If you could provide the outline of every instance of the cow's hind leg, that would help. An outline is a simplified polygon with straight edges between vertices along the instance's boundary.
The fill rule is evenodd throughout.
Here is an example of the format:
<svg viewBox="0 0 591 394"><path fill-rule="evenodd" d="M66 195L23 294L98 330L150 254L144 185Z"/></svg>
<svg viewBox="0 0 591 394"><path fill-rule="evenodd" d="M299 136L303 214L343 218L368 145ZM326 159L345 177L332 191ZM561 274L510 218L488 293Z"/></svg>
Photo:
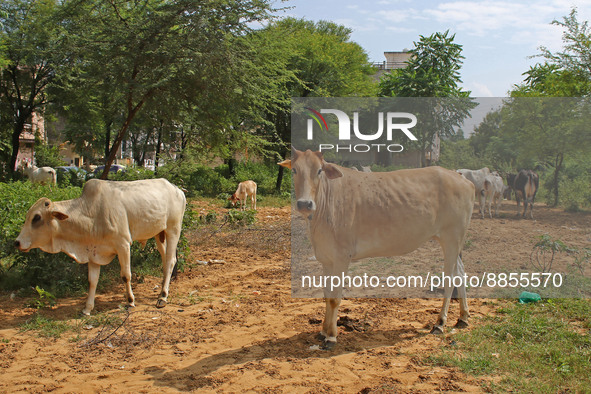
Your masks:
<svg viewBox="0 0 591 394"><path fill-rule="evenodd" d="M464 328L468 326L468 321L470 316L467 302L466 285L464 281L462 281L462 285L458 287L458 293L460 304L460 316L455 326L459 328ZM461 252L457 259L454 275L458 277L465 278L465 274L464 269L463 262L461 258Z"/></svg>
<svg viewBox="0 0 591 394"><path fill-rule="evenodd" d="M463 241L463 237L453 235L453 231L447 232L447 239L438 239L441 245L444 253L444 276L443 280L444 286L444 295L443 304L437 321L430 333L437 334L442 334L445 325L447 321L447 316L453 290L454 277L459 277L464 278L464 273L463 264L459 254L461 247L458 243L458 239ZM469 315L468 309L465 284L463 282L458 288L458 293L460 300L460 317L455 327L467 327Z"/></svg>
<svg viewBox="0 0 591 394"><path fill-rule="evenodd" d="M88 272L89 288L88 295L85 307L82 312L85 315L90 315L90 314L94 307L94 303L96 292L96 290L100 274L100 265L96 264L92 262L88 262Z"/></svg>
<svg viewBox="0 0 591 394"><path fill-rule="evenodd" d="M156 305L159 308L166 306L172 272L176 263L176 252L177 246L180 236L180 229L175 229L170 231L162 232L158 235L162 243L165 243L165 252L163 256L163 276L162 291Z"/></svg>
<svg viewBox="0 0 591 394"><path fill-rule="evenodd" d="M121 269L121 277L124 283L126 291L126 296L127 302L129 307L135 307L134 298L131 285L131 274L130 251L130 244L125 244L127 245L121 247L118 251L118 256Z"/></svg>

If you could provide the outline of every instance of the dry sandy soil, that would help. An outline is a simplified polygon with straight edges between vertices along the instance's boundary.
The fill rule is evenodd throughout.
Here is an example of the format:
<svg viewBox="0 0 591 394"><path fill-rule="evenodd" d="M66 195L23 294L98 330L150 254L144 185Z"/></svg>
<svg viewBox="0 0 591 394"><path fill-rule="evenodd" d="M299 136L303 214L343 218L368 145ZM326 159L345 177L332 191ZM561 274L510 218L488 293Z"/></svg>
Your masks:
<svg viewBox="0 0 591 394"><path fill-rule="evenodd" d="M159 290L160 278L146 277L133 283L137 306L129 315L118 307L123 301L123 286L119 285L96 296L96 313L103 321L83 321L76 317L84 304L84 298L60 299L56 307L40 311L46 317L67 322L80 329L68 331L56 339L39 337L36 331L20 332L20 326L38 311L24 306L27 300L0 295L0 392L170 392L187 391L210 392L382 392L483 391L483 386L499 377L472 377L451 368L434 367L424 361L427 356L439 353L439 349L452 340L456 330L449 329L444 336L428 335L429 330L437 315L442 301L435 299L345 299L339 314L351 323L340 327L339 342L333 351L313 350L323 314L322 300L292 298L290 289L289 208L261 207L257 213L258 223L252 230L230 231L226 226L213 236L214 227L188 235L193 246L189 267L171 284L170 304L160 311L154 307ZM516 219L514 202L504 201L501 218L482 220L474 213L469 234L469 246L463 254L467 272L478 264L489 267L511 261L526 265L536 236L545 233L579 247L591 243L591 215L571 214L537 205L535 211L536 221ZM479 324L479 317L496 312L498 301L471 299L472 326ZM436 243L429 243L413 255L414 259L440 257ZM223 211L204 202L195 202L196 209L204 213L212 209ZM459 315L457 302L451 304L449 322L453 324ZM197 260L212 262L206 265L196 264ZM114 325L104 323L109 316Z"/></svg>

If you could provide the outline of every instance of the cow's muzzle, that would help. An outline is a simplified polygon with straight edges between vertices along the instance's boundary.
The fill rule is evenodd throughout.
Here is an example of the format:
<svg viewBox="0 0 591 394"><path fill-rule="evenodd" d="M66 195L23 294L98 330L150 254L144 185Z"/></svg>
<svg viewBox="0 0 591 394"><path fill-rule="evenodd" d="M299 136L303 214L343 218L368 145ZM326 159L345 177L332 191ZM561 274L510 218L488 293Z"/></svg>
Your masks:
<svg viewBox="0 0 591 394"><path fill-rule="evenodd" d="M305 200L301 199L303 200L298 200L296 205L297 207L298 212L299 212L304 215L311 215L316 209L316 205L314 201L312 200Z"/></svg>
<svg viewBox="0 0 591 394"><path fill-rule="evenodd" d="M14 245L18 250L24 252L26 252L30 249L24 248L23 248L19 240L15 240Z"/></svg>

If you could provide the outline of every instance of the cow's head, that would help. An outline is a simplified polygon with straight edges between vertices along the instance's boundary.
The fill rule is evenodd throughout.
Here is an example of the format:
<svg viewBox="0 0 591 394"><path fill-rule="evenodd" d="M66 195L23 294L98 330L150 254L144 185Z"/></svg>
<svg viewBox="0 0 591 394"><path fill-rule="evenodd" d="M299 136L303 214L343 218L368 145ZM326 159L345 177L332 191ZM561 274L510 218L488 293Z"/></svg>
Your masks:
<svg viewBox="0 0 591 394"><path fill-rule="evenodd" d="M291 169L294 183L297 202L296 207L299 212L306 217L311 218L316 210L316 199L320 183L323 178L331 180L344 176L338 167L325 161L321 152L313 152L309 150L302 152L292 147L292 159L277 164Z"/></svg>
<svg viewBox="0 0 591 394"><path fill-rule="evenodd" d="M34 248L39 248L50 253L56 253L60 251L54 251L52 245L53 233L56 229L58 221L67 219L69 216L56 210L53 203L48 198L41 198L31 207L27 213L25 221L20 233L15 242L15 247L22 251L26 252Z"/></svg>
<svg viewBox="0 0 591 394"><path fill-rule="evenodd" d="M236 194L237 193L233 193L228 199L233 207L237 205L235 204L240 200Z"/></svg>

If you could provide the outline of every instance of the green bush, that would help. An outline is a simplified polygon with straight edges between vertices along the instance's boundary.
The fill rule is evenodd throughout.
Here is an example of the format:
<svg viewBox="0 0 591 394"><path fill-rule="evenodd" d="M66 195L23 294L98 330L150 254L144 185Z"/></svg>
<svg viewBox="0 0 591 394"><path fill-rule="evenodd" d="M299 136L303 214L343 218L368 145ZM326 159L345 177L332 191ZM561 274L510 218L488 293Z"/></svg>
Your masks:
<svg viewBox="0 0 591 394"><path fill-rule="evenodd" d="M588 177L582 176L574 179L563 179L560 183L560 205L564 207L568 211L576 212L583 208L588 208L591 204L591 183Z"/></svg>
<svg viewBox="0 0 591 394"><path fill-rule="evenodd" d="M124 171L120 171L112 175L112 180L121 181L131 181L145 179L151 179L155 178L154 171L140 167L130 167Z"/></svg>
<svg viewBox="0 0 591 394"><path fill-rule="evenodd" d="M35 146L35 156L36 166L41 167L48 166L54 168L59 166L63 166L67 165L60 152L59 146L50 146L36 139Z"/></svg>
<svg viewBox="0 0 591 394"><path fill-rule="evenodd" d="M232 209L227 213L227 217L228 223L234 226L245 226L254 224L256 220L256 211L251 209L243 211L242 210Z"/></svg>
<svg viewBox="0 0 591 394"><path fill-rule="evenodd" d="M76 169L72 168L67 171L61 171L57 170L57 185L62 188L72 186L79 187L83 187L86 179L87 172L81 169Z"/></svg>
<svg viewBox="0 0 591 394"><path fill-rule="evenodd" d="M248 162L238 163L235 169L235 175L230 176L228 166L224 164L214 168L203 165L180 161L174 161L158 169L158 175L187 190L189 196L201 196L214 197L224 194L230 195L234 193L239 183L246 180L254 180L257 184L257 193L263 195L274 194L279 166L273 163L258 163ZM291 189L291 175L290 171L284 171L281 193L289 193Z"/></svg>

